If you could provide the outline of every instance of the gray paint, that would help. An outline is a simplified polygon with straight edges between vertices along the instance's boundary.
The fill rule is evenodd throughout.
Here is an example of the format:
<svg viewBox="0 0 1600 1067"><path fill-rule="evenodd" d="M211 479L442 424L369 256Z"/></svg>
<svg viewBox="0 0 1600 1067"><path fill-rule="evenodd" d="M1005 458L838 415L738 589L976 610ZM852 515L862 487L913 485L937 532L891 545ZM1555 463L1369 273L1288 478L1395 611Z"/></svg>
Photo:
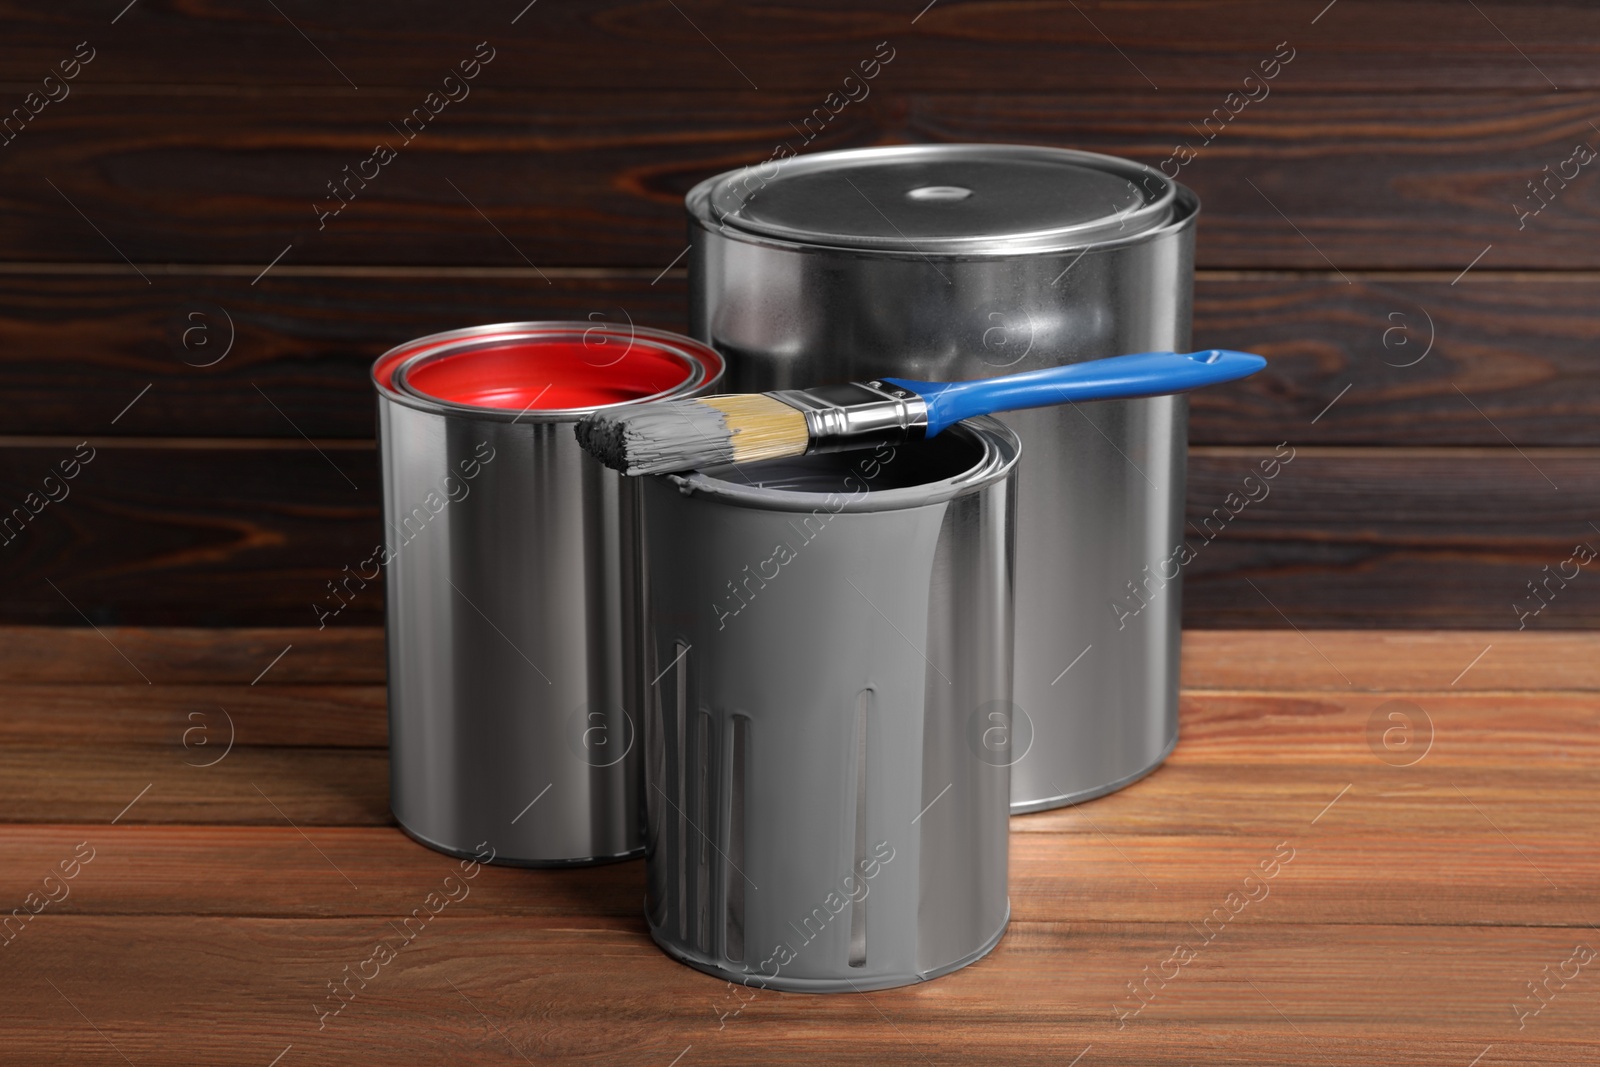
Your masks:
<svg viewBox="0 0 1600 1067"><path fill-rule="evenodd" d="M608 468L632 475L689 469L727 463L733 460L733 447L725 413L704 403L690 401L646 405L588 416L576 422L575 435L581 446Z"/></svg>

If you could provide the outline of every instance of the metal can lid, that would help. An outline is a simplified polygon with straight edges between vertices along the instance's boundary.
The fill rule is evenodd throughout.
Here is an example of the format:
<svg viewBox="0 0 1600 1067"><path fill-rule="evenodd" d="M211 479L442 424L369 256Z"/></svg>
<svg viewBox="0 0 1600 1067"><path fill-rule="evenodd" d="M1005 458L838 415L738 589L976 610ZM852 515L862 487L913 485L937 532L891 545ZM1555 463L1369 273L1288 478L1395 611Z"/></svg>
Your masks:
<svg viewBox="0 0 1600 1067"><path fill-rule="evenodd" d="M688 209L706 224L771 239L808 245L919 254L997 254L1072 249L1124 239L1169 221L1178 186L1160 171L1132 161L1094 153L1040 146L973 144L897 146L815 153L721 174L702 183L689 193Z"/></svg>

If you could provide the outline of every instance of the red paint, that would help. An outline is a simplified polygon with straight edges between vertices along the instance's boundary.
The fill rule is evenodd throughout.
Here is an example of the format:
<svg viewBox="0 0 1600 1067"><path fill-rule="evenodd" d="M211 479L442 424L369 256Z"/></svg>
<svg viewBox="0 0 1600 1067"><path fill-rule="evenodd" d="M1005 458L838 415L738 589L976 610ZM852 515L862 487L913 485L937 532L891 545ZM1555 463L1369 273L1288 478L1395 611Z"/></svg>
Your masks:
<svg viewBox="0 0 1600 1067"><path fill-rule="evenodd" d="M374 380L381 388L391 390L395 388L393 378L402 363L419 352L427 350L427 346L414 344L398 348L387 353L375 363L372 372Z"/></svg>
<svg viewBox="0 0 1600 1067"><path fill-rule="evenodd" d="M406 377L412 390L439 400L469 406L522 411L596 408L656 395L683 384L693 373L683 360L647 342L621 335L588 338L556 337L545 340L514 340L446 355L412 366Z"/></svg>

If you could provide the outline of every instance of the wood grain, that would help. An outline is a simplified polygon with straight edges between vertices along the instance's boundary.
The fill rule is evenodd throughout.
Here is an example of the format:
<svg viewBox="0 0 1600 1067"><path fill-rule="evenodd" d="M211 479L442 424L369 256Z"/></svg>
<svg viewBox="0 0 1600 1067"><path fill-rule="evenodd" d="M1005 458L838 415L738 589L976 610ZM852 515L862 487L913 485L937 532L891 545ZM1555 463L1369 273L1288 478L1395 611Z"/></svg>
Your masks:
<svg viewBox="0 0 1600 1067"><path fill-rule="evenodd" d="M11 685L46 682L67 685L110 685L130 688L135 685L237 686L256 688L287 684L303 686L381 685L385 678L383 631L369 627L236 628L223 631L207 628L91 628L79 623L60 627L0 626L0 683ZM154 681L141 681L141 672Z"/></svg>
<svg viewBox="0 0 1600 1067"><path fill-rule="evenodd" d="M1188 625L1223 628L1276 622L1300 627L1394 627L1402 617L1408 625L1501 628L1589 628L1600 619L1600 582L1586 582L1583 569L1563 589L1555 579L1538 601L1527 585L1561 569L1579 544L1600 546L1589 503L1600 490L1600 463L1583 450L1381 449L1302 449L1268 486L1243 481L1260 464L1261 449L1194 449L1189 472L1188 513L1195 560L1185 568L1185 618ZM1241 504L1247 492L1266 495L1259 504Z"/></svg>
<svg viewBox="0 0 1600 1067"><path fill-rule="evenodd" d="M504 87L748 90L801 90L823 96L886 38L898 52L882 77L906 88L1117 90L1186 87L1231 90L1286 38L1298 49L1292 70L1299 84L1316 88L1404 91L1451 85L1548 91L1600 86L1593 60L1600 19L1583 3L1545 3L1534 8L1502 2L1467 6L1452 3L1343 0L1324 14L1322 4L1283 4L1263 0L1125 5L1098 0L1071 7L1040 0L944 0L930 7L879 0L770 7L690 0L673 5L643 0L605 0L574 7L520 5L444 10L425 4L381 4L365 0L323 9L301 0L279 8L229 0L199 5L143 0L113 25L102 7L79 2L7 12L8 51L16 57L10 78L46 72L88 34L101 49L87 73L105 84L311 86L333 101L387 85L427 91L487 37L500 51L484 78Z"/></svg>
<svg viewBox="0 0 1600 1067"><path fill-rule="evenodd" d="M1013 922L1152 923L1198 922L1284 841L1294 856L1247 919L1249 925L1410 923L1434 926L1585 925L1594 911L1600 874L1589 834L1543 830L1519 833L1516 843L1562 880L1554 891L1525 865L1520 871L1533 881L1519 893L1505 893L1509 861L1523 861L1486 823L1430 831L1392 818L1385 834L1360 823L1265 830L1219 826L1207 833L1143 832L1100 819L1097 808L1085 808L1076 819L1019 818L1013 821L1011 894ZM3 832L7 869L0 873L0 900L20 899L81 842L89 841L95 856L58 911L63 916L230 916L260 918L390 918L407 914L429 887L457 870L455 862L386 827L309 827L308 838L338 861L335 871L294 828L280 825L96 824L8 825ZM541 926L573 923L622 930L637 928L644 889L643 864L625 863L565 872L486 867L470 884L469 909L476 915L515 916Z"/></svg>
<svg viewBox="0 0 1600 1067"><path fill-rule="evenodd" d="M1600 582L1584 568L1561 589L1552 583L1542 610L1526 586L1562 569L1578 544L1600 543L1589 504L1600 492L1600 454L1586 449L1300 449L1265 487L1255 475L1273 449L1213 447L1193 449L1187 486L1192 560L1184 568L1186 622L1201 627L1395 628L1400 626L1563 629L1600 624ZM8 622L297 625L318 621L315 606L343 567L367 560L380 540L375 453L369 443L324 441L320 452L304 442L212 439L149 441L94 438L96 457L78 474L65 501L49 505L0 550L0 570L10 590L0 614ZM22 501L77 443L63 438L58 445L0 448L0 499ZM363 589L330 626L371 625L382 620L381 588Z"/></svg>
<svg viewBox="0 0 1600 1067"><path fill-rule="evenodd" d="M1473 261L1486 270L1600 268L1600 204L1591 165L1543 194L1550 206L1520 222L1517 204L1538 208L1526 183L1557 172L1579 143L1600 143L1589 119L1600 109L1600 93L1444 93L1317 94L1294 88L1292 66L1279 76L1282 89L1241 111L1209 144L1195 130L1222 102L1217 94L1178 90L1044 95L882 92L842 111L811 141L795 130L818 103L812 95L741 92L618 92L476 93L441 113L409 144L392 129L420 100L417 92L369 89L331 106L317 94L84 90L40 118L0 154L0 179L12 208L0 218L7 259L46 262L221 263L312 265L626 266L660 272L686 247L682 196L698 181L724 170L763 163L787 140L792 151L906 142L1013 141L1092 148L1159 165L1182 143L1198 144L1198 156L1180 171L1204 202L1196 255L1199 267L1331 270L1428 269L1458 274ZM380 141L398 153L393 161L352 178Z"/></svg>
<svg viewBox="0 0 1600 1067"><path fill-rule="evenodd" d="M1433 763L1467 766L1488 762L1514 767L1542 763L1558 751L1600 763L1600 737L1572 736L1574 727L1600 725L1600 695L1578 688L1542 691L1537 700L1506 692L1487 664L1471 682L1395 690L1379 684L1354 688L1328 684L1327 666L1298 668L1281 651L1283 631L1189 631L1186 635L1186 664L1205 660L1211 646L1240 647L1248 633L1250 650L1266 661L1279 684L1309 685L1266 692L1194 688L1194 669L1185 673L1185 759L1272 763L1285 745L1342 763L1364 760L1372 743L1364 730L1372 712L1398 699L1427 715L1439 738L1421 745ZM387 745L387 712L383 685L209 684L118 685L57 681L0 684L7 711L0 719L0 740L14 744L125 747L183 756L195 764L221 759L230 737L236 749L302 746L336 749L382 748ZM1418 681L1427 680L1427 664L1398 659L1373 671L1373 642L1350 639L1390 635L1332 632L1325 643L1349 659L1363 677L1390 675L1397 667ZM1520 645L1559 655L1583 638L1582 653L1600 650L1600 637L1534 634ZM1520 675L1539 669L1539 657L1520 655L1515 643L1501 640L1500 669L1511 663ZM1231 677L1247 672L1244 664L1228 663L1222 669ZM1463 640L1458 656L1471 656Z"/></svg>
<svg viewBox="0 0 1600 1067"><path fill-rule="evenodd" d="M207 271L199 268L152 275L152 286L140 284L125 267L88 273L0 274L0 388L17 401L0 414L0 433L61 436L92 427L102 432L135 436L269 437L372 438L377 430L369 366L388 348L427 334L487 323L532 320L604 321L681 330L686 326L686 282L682 268L652 284L660 271L556 271L548 282L531 268L295 271L276 267L270 283L250 284L260 268ZM151 389L113 425L109 421L149 384Z"/></svg>
<svg viewBox="0 0 1600 1067"><path fill-rule="evenodd" d="M1531 616L1528 585L1600 535L1599 198L1592 165L1519 226L1530 182L1600 136L1600 8L1578 3L957 0L766 5L648 0L478 7L254 0L63 2L0 15L10 109L84 39L98 50L71 90L0 148L0 506L12 507L85 438L99 450L64 499L0 543L0 623L0 648L0 899L18 907L79 841L98 849L65 900L0 942L7 1063L366 1062L700 1064L1574 1064L1600 1061L1600 1001L1579 977L1528 1017L1529 986L1600 935L1600 636L1555 628L1600 626L1600 580L1586 568ZM1213 542L1191 527L1185 612L1186 632L1180 747L1144 782L1090 804L1012 819L1012 926L993 955L943 980L864 996L747 995L667 960L640 918L642 863L563 872L492 869L336 1017L317 1023L329 983L368 954L456 865L404 837L389 816L381 588L318 631L310 608L327 581L379 540L368 364L393 342L478 321L594 316L681 329L685 314L683 192L707 174L766 160L775 149L972 140L1074 145L1160 164L1282 41L1296 58L1179 176L1201 194L1195 343L1263 351L1268 372L1193 400L1190 522L1237 508ZM328 187L485 39L497 58L450 109L323 226ZM1196 928L1281 841L1295 850L1272 890L1212 941ZM796 129L885 40L895 59L813 142ZM1278 441L1297 449L1261 501L1227 503ZM1184 943L1200 954L1139 1010L1130 990ZM1403 746L1383 732L1407 715Z"/></svg>
<svg viewBox="0 0 1600 1067"><path fill-rule="evenodd" d="M296 707L376 669L373 632L217 631L210 646L197 632L111 630L105 635L192 682L141 687L95 681L108 667L87 651L93 630L10 631L0 636L1 679L0 711L0 896L19 902L82 841L94 850L63 900L9 934L2 947L9 1056L28 1063L179 1062L262 1065L281 1053L359 1063L423 1058L465 1063L556 1060L595 1063L997 1062L1059 1065L1079 1055L1114 1064L1318 1062L1433 1065L1443 1061L1585 1063L1593 1060L1600 1008L1580 976L1530 1014L1527 986L1597 937L1589 923L1600 898L1600 854L1593 846L1600 791L1600 678L1591 634L1322 633L1326 650L1358 658L1376 686L1355 693L1331 686L1294 632L1190 633L1182 742L1165 767L1131 788L1082 806L1012 820L1012 923L996 952L969 968L925 985L852 997L743 993L671 961L651 944L640 915L641 863L560 872L489 868L333 1016L326 985L366 958L456 865L387 825L382 750L349 746L374 732L375 702L343 698L344 733ZM227 693L255 734L210 768L183 767L172 715ZM1436 743L1412 766L1389 765L1366 742L1371 711L1396 698L1426 709ZM238 665L280 638L306 644L301 671L321 670L322 683L233 681ZM1266 893L1224 926L1201 927L1266 855L1288 855ZM1500 643L1453 686L1434 675L1468 656L1486 636ZM1196 954L1175 976L1130 992L1183 944ZM86 710L98 699L107 711L98 727Z"/></svg>
<svg viewBox="0 0 1600 1067"><path fill-rule="evenodd" d="M852 996L759 993L734 999L725 984L674 963L656 949L640 927L581 921L558 925L469 914L470 897L460 915L441 915L319 1030L326 986L396 933L379 919L43 916L10 976L10 1049L36 1063L80 1063L120 1051L135 1062L185 1060L258 1065L292 1044L293 1054L377 1063L403 1058L458 1063L571 1060L601 1064L670 1063L675 1055L713 1064L944 1062L1059 1064L1091 1046L1102 1062L1121 1064L1259 1063L1304 1063L1322 1053L1333 1063L1463 1064L1492 1044L1512 1062L1591 1063L1598 1010L1578 982L1520 1032L1511 999L1590 935L1569 929L1243 924L1209 946L1121 1030L1113 1006L1132 998L1125 987L1196 935L1189 924L1014 923L993 955L965 970L919 987ZM113 966L85 968L91 954Z"/></svg>
<svg viewBox="0 0 1600 1067"><path fill-rule="evenodd" d="M68 624L129 621L124 610L204 627L248 615L255 623L302 624L318 620L312 606L345 565L359 565L381 540L375 451L370 443L323 442L320 449L302 443L202 441L105 443L69 485L71 494L58 504L48 504L4 548L0 563L12 592L5 608ZM65 440L59 446L0 450L0 498L21 503L75 448ZM381 619L381 592L374 586L369 603L353 602L344 614L372 623Z"/></svg>
<svg viewBox="0 0 1600 1067"><path fill-rule="evenodd" d="M385 747L388 739L385 688L381 685L247 684L237 680L232 684L195 685L97 684L0 684L0 694L13 712L0 720L0 742L57 742L71 735L87 745L155 745L183 749L186 761L197 766L222 757L229 743L239 746Z"/></svg>
<svg viewBox="0 0 1600 1067"><path fill-rule="evenodd" d="M1600 691L1600 636L1581 632L1427 631L1321 631L1314 645L1302 636L1280 627L1253 631L1185 630L1182 683L1185 691L1307 692L1350 689L1330 668L1325 657L1360 664L1364 686L1387 692L1515 690L1530 676L1549 691ZM0 682L9 688L48 682L60 685L127 685L133 674L118 648L168 686L244 685L286 647L294 648L250 687L278 685L382 685L385 676L383 630L363 626L238 629L103 627L99 632L81 625L65 627L0 626Z"/></svg>
<svg viewBox="0 0 1600 1067"><path fill-rule="evenodd" d="M129 271L106 267L95 273L0 274L0 389L13 400L0 415L0 433L63 436L87 429L132 436L276 437L368 438L375 432L368 367L385 349L414 337L471 324L526 318L600 320L682 330L687 322L685 272L569 270L552 274L549 285L529 268L299 271L275 267L272 286L249 284L256 270L153 274L153 286L129 285ZM1352 285L1333 275L1202 272L1196 282L1194 345L1252 350L1269 357L1269 369L1244 383L1197 392L1191 399L1190 440L1196 444L1504 445L1507 436L1521 446L1600 446L1600 373L1592 354L1600 338L1600 276L1475 272L1458 286L1402 274L1352 275ZM152 388L112 426L109 421L148 385Z"/></svg>
<svg viewBox="0 0 1600 1067"><path fill-rule="evenodd" d="M1283 90L1245 108L1208 142L1202 123L1218 104L1212 97L1154 93L1122 94L1113 99L970 95L955 100L921 95L910 100L907 125L915 141L1001 140L1068 145L1124 155L1158 167L1185 144L1198 154L1177 173L1202 199L1196 262L1201 267L1272 267L1336 271L1407 268L1446 270L1452 279L1475 260L1480 268L1575 269L1593 264L1582 236L1600 215L1596 181L1573 162L1566 169L1571 182L1535 198L1526 184L1556 171L1580 143L1600 144L1585 114L1599 102L1554 93L1514 97L1500 94L1320 95L1294 90L1291 67L1280 77ZM1516 205L1530 213L1554 201L1525 220Z"/></svg>
<svg viewBox="0 0 1600 1067"><path fill-rule="evenodd" d="M1203 834L1222 824L1233 832L1265 837L1283 831L1286 822L1303 826L1333 801L1347 784L1353 789L1339 804L1340 822L1369 834L1384 834L1402 821L1418 832L1453 834L1504 831L1533 859L1530 869L1510 850L1501 858L1537 881L1543 868L1556 888L1574 884L1560 861L1573 847L1571 834L1542 840L1540 828L1556 815L1588 825L1600 818L1600 772L1561 766L1554 758L1535 766L1499 772L1491 792L1479 775L1438 764L1409 777L1397 775L1369 751L1341 764L1329 763L1311 780L1303 766L1283 762L1250 764L1250 779L1221 795L1203 792L1223 769L1177 756L1147 779L1150 784L1110 814L1088 816L1105 833ZM0 787L8 820L22 822L108 821L150 787L121 821L128 824L279 825L332 829L335 843L342 828L390 826L386 753L372 750L238 748L208 776L185 761L211 755L126 747L80 755L38 746L19 746L0 754L7 780Z"/></svg>
<svg viewBox="0 0 1600 1067"><path fill-rule="evenodd" d="M221 722L213 718L216 744L184 749L177 734L168 744L125 745L101 744L78 750L61 747L59 743L6 745L0 755L0 817L31 822L108 822L128 807L119 823L244 824L314 827L390 826L387 751L380 749L235 746L222 762L210 767L226 734Z"/></svg>
<svg viewBox="0 0 1600 1067"><path fill-rule="evenodd" d="M1333 669L1332 662L1357 666L1357 687L1400 693L1424 691L1513 691L1526 688L1532 678L1541 690L1590 692L1600 688L1600 635L1582 632L1527 631L1319 631L1313 640L1283 628L1248 632L1190 629L1183 633L1182 684L1185 690L1307 691L1320 690L1351 691L1352 686Z"/></svg>
<svg viewBox="0 0 1600 1067"><path fill-rule="evenodd" d="M1190 439L1193 444L1258 444L1288 441L1310 445L1435 445L1505 447L1508 439L1520 446L1593 445L1600 420L1588 405L1600 401L1600 369L1592 355L1600 338L1600 317L1588 312L1600 304L1600 279L1588 275L1483 273L1475 270L1458 284L1397 274L1340 277L1201 275L1195 288L1194 346L1228 347L1261 353L1270 359L1267 370L1231 388L1198 391L1191 395Z"/></svg>
<svg viewBox="0 0 1600 1067"><path fill-rule="evenodd" d="M1016 820L1018 832L1151 835L1266 835L1308 832L1307 827L1380 835L1400 821L1416 832L1446 835L1500 828L1558 884L1571 884L1567 869L1588 870L1571 833L1549 831L1555 815L1579 825L1600 817L1600 744L1588 739L1600 722L1600 698L1593 693L1364 692L1195 693L1184 696L1182 741L1170 761L1115 806L1064 809ZM231 750L226 720L219 714L181 724L200 699L219 699L211 686L202 698L179 686L153 690L151 707L125 728L99 728L79 717L50 718L51 707L79 703L100 687L69 686L60 697L44 697L40 687L0 687L9 711L0 761L0 811L7 822L105 822L139 796L118 824L169 823L320 827L389 827L387 780L382 749L351 746L351 733L376 736L382 728L380 707L352 713L357 721L330 739L328 727L304 728L301 743L251 727L260 716L239 712ZM260 700L285 705L302 697L300 687L282 686L227 701L243 709ZM1387 712L1399 707L1407 714L1411 748L1382 732L1394 725ZM1209 790L1205 783L1239 772L1227 791ZM105 713L127 715L109 701ZM104 811L106 793L119 800Z"/></svg>

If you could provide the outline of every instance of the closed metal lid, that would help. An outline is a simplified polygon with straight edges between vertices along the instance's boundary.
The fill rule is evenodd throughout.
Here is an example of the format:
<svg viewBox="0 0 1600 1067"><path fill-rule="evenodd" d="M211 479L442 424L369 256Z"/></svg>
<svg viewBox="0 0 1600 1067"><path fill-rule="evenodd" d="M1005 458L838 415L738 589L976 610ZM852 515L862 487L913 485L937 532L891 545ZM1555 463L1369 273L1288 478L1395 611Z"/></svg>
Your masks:
<svg viewBox="0 0 1600 1067"><path fill-rule="evenodd" d="M803 244L912 253L969 254L1053 251L1120 240L1169 221L1178 186L1159 171L1128 160L1092 153L1035 146L973 144L900 146L817 153L729 172L703 182L688 194L688 209L704 222L758 236Z"/></svg>

